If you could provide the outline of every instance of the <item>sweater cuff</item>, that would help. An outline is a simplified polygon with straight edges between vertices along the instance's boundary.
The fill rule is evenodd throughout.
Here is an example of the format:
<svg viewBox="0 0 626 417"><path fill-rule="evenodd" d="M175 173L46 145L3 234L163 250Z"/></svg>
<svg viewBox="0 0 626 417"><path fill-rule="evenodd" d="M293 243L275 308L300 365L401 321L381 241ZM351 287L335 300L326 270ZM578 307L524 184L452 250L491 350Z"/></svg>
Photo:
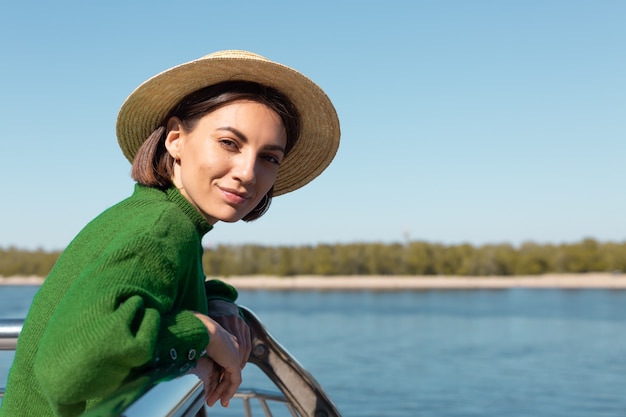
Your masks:
<svg viewBox="0 0 626 417"><path fill-rule="evenodd" d="M238 296L237 290L232 286L220 280L214 279L205 282L205 290L207 301L218 299L231 302L235 302Z"/></svg>
<svg viewBox="0 0 626 417"><path fill-rule="evenodd" d="M160 331L155 358L155 365L159 368L166 370L167 375L171 378L184 374L192 367L194 366L198 358L205 354L206 347L209 343L209 335L207 330L201 320L197 318L193 312L185 310L172 317L162 319L165 323L162 322L162 330ZM184 332L180 329L186 329Z"/></svg>

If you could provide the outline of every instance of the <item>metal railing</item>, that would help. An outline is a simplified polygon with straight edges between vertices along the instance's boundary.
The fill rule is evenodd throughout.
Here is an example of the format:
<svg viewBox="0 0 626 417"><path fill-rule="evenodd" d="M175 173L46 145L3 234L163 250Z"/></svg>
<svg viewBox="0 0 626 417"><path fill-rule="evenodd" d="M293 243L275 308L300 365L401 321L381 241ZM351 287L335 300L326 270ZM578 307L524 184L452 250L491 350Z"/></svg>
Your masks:
<svg viewBox="0 0 626 417"><path fill-rule="evenodd" d="M23 319L2 319L0 322L0 350L15 350L17 340L23 324Z"/></svg>
<svg viewBox="0 0 626 417"><path fill-rule="evenodd" d="M316 380L274 339L253 312L242 306L241 311L251 330L252 350L248 362L258 366L281 392L250 389L240 389L234 397L242 401L244 417L252 417L252 402L256 402L266 417L273 417L269 403L283 405L293 417L340 417L339 411ZM158 369L125 385L114 395L95 408L87 412L83 417L143 417L147 416L182 417L207 417L202 382L192 375L161 383L164 376L163 371ZM14 350L24 320L0 319L0 350ZM0 399L5 390L0 386Z"/></svg>

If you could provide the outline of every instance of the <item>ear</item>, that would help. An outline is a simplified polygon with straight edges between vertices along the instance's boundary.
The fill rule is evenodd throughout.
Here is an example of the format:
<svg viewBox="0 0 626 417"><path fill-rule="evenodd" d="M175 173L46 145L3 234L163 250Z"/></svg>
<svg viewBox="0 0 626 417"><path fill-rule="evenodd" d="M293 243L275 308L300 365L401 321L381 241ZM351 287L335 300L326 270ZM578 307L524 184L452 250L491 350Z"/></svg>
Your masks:
<svg viewBox="0 0 626 417"><path fill-rule="evenodd" d="M184 132L181 120L176 117L172 117L167 121L165 143L166 148L171 156L176 160L180 159L180 154L182 150Z"/></svg>

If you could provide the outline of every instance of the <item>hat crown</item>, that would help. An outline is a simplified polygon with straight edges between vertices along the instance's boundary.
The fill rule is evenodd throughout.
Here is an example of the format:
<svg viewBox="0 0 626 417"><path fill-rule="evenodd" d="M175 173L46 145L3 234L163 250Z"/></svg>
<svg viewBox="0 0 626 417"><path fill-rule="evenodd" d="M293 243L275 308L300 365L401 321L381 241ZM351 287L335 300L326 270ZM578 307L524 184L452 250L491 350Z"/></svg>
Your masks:
<svg viewBox="0 0 626 417"><path fill-rule="evenodd" d="M252 59L256 60L269 61L268 59L258 54L243 50L224 50L222 51L218 51L204 56L200 59L220 59L224 58L231 59Z"/></svg>

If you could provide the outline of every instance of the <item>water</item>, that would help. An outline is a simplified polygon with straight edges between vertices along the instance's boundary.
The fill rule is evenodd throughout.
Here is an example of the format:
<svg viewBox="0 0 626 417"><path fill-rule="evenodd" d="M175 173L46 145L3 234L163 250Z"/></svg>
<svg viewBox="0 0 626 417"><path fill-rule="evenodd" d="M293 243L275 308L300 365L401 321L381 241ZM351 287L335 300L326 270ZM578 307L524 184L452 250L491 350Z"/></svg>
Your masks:
<svg viewBox="0 0 626 417"><path fill-rule="evenodd" d="M296 292L241 291L240 302L253 310L272 333L324 387L344 416L374 417L457 416L609 417L626 415L626 303L626 290L492 290L389 292ZM32 287L0 287L0 317L23 315L33 292ZM270 387L254 367L250 366L244 372L244 385ZM236 405L233 410L211 409L211 416L236 415ZM0 357L0 385L4 385L6 358Z"/></svg>

